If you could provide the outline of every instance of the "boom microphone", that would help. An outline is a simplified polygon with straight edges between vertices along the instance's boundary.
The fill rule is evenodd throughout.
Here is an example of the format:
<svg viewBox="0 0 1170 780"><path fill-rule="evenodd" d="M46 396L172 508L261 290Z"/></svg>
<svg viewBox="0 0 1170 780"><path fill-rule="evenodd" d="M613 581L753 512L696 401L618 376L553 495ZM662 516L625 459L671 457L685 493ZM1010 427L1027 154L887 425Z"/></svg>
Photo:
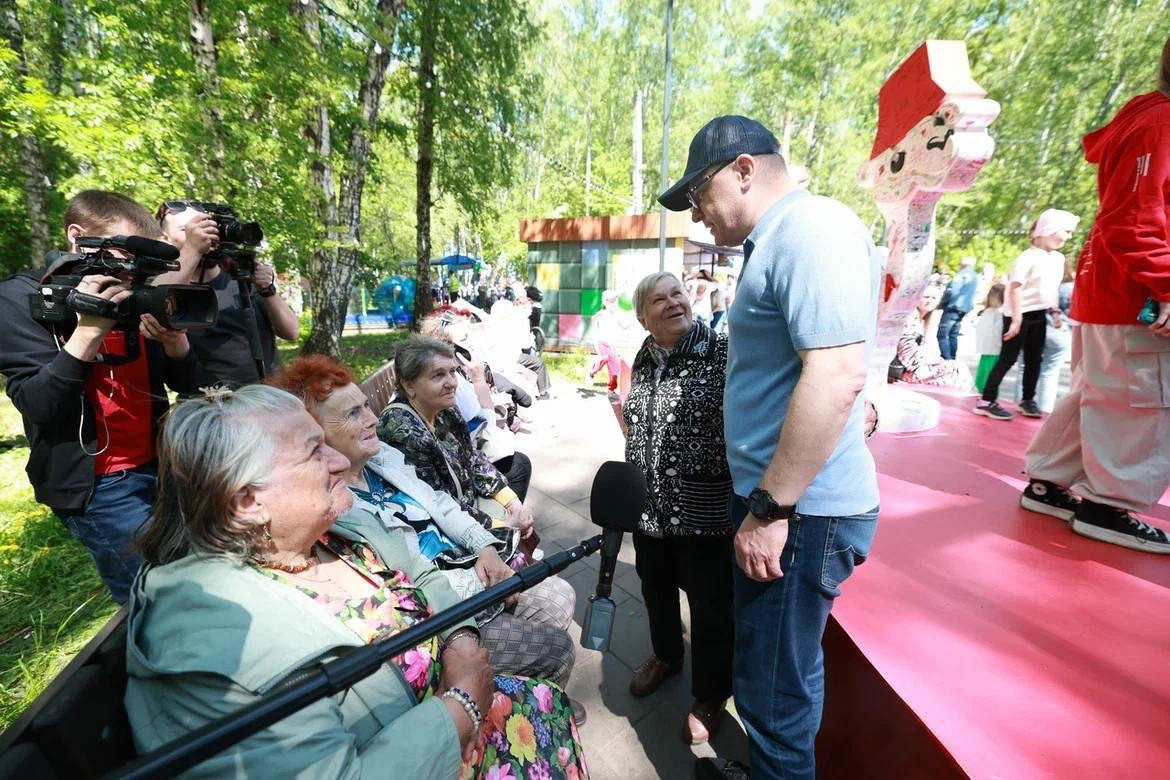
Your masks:
<svg viewBox="0 0 1170 780"><path fill-rule="evenodd" d="M176 260L179 256L179 250L171 244L138 236L125 236L120 235L109 237L78 237L75 244L80 248L103 249L120 249L134 255L141 255L166 260Z"/></svg>
<svg viewBox="0 0 1170 780"><path fill-rule="evenodd" d="M599 577L596 593L590 599L582 627L581 646L591 649L605 651L609 646L616 606L611 596L613 579L624 532L635 530L646 501L647 487L644 475L637 467L625 462L609 461L601 465L595 477L591 492L590 513L592 521L603 528Z"/></svg>

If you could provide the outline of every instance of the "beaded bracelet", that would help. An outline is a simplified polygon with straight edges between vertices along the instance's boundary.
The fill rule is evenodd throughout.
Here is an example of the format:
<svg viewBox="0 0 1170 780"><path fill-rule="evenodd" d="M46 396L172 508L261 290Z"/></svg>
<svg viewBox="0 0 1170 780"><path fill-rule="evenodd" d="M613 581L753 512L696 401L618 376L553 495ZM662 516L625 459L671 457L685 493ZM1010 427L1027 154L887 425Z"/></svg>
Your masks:
<svg viewBox="0 0 1170 780"><path fill-rule="evenodd" d="M442 694L441 698L446 699L452 699L461 704L473 723L473 733L478 733L481 728L483 721L482 714L478 706L469 694L458 687L453 687Z"/></svg>

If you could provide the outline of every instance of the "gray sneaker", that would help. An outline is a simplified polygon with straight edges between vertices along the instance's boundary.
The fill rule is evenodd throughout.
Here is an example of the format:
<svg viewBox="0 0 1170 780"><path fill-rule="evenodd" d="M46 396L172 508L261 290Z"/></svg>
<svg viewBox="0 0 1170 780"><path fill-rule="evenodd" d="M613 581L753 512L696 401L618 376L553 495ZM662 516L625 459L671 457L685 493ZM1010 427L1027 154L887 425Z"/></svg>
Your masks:
<svg viewBox="0 0 1170 780"><path fill-rule="evenodd" d="M994 419L1007 421L1012 419L1013 414L1002 407L995 401L981 403L972 410L973 413Z"/></svg>
<svg viewBox="0 0 1170 780"><path fill-rule="evenodd" d="M1034 400L1023 400L1018 405L1019 413L1024 416L1034 418L1040 418L1044 415Z"/></svg>

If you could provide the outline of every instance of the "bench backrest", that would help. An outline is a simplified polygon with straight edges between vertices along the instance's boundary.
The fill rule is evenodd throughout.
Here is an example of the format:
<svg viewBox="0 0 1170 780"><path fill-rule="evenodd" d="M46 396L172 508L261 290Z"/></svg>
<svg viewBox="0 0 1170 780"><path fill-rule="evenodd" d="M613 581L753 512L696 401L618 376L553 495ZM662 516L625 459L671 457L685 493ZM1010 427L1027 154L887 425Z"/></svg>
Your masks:
<svg viewBox="0 0 1170 780"><path fill-rule="evenodd" d="M126 686L126 645L125 608L114 616L10 727L0 737L0 780L23 778L67 778L93 776L112 770L127 763L135 757L131 734L123 703Z"/></svg>
<svg viewBox="0 0 1170 780"><path fill-rule="evenodd" d="M393 363L388 361L358 385L368 399L372 410L377 416L389 405L396 392L396 382Z"/></svg>

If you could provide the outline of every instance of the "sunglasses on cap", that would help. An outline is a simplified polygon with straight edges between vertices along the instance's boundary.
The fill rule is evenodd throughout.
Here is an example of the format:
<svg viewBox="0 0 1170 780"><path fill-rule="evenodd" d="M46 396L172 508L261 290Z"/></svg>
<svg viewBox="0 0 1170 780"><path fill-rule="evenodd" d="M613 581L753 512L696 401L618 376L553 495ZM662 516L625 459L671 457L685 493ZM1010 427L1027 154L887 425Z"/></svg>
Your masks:
<svg viewBox="0 0 1170 780"><path fill-rule="evenodd" d="M157 210L155 216L157 221L161 223L167 215L179 213L189 208L199 211L208 212L208 210L202 201L188 200L168 200L163 202Z"/></svg>
<svg viewBox="0 0 1170 780"><path fill-rule="evenodd" d="M701 197L700 190L704 188L717 174L730 165L735 162L737 157L724 163L720 164L696 182L693 186L686 190L685 196L691 208L697 210L701 210L700 197Z"/></svg>

